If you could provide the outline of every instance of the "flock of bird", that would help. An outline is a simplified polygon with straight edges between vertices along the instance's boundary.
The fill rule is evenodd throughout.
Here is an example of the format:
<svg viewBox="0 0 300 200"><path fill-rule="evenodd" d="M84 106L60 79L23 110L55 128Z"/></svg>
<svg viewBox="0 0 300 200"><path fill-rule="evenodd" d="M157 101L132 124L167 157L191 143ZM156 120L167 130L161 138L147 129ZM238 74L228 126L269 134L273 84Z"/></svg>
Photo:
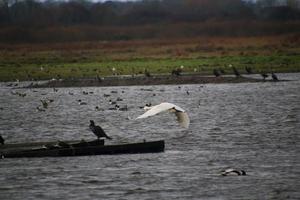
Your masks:
<svg viewBox="0 0 300 200"><path fill-rule="evenodd" d="M169 103L165 102L152 107L151 104L147 104L141 108L147 111L142 115L135 119L141 119L145 118L164 112L169 111L175 114L180 125L185 128L189 128L189 118L187 114L183 109L176 105ZM127 111L129 110L127 104L121 106L120 103L124 100L120 96L113 98L113 94L118 94L118 91L113 90L109 92L112 94L104 93L103 95L104 99L106 99L108 104L111 106L105 108L108 110ZM47 97L39 100L41 104L35 107L38 112L46 112L49 107L55 100ZM22 97L26 97L27 94L12 90L10 94L15 95ZM80 99L76 99L79 105L88 105L88 103ZM82 91L82 95L92 95L95 93L92 91ZM97 105L95 108L96 111L104 111L105 109ZM72 96L75 95L74 92L68 91L67 95L68 94ZM60 90L56 88L53 88L54 94ZM152 92L152 89L143 89L148 92ZM35 92L39 91L30 89L30 91ZM41 95L47 95L47 93L41 93ZM186 91L186 94L189 95L189 91ZM165 90L159 90L163 92ZM123 90L122 93L126 93ZM180 85L178 88L181 89Z"/></svg>
<svg viewBox="0 0 300 200"><path fill-rule="evenodd" d="M213 69L213 75L216 77L220 77L222 75L226 74L225 70L221 68L219 69ZM240 72L239 72L237 68L231 65L228 66L231 68L232 72L236 77L240 77L242 76ZM247 74L252 74L254 73L252 68L248 66L247 67L246 65L245 70ZM273 81L279 81L278 77L277 76L274 72L271 72L271 77ZM264 81L270 76L268 74L264 72L260 72L260 74L262 77Z"/></svg>

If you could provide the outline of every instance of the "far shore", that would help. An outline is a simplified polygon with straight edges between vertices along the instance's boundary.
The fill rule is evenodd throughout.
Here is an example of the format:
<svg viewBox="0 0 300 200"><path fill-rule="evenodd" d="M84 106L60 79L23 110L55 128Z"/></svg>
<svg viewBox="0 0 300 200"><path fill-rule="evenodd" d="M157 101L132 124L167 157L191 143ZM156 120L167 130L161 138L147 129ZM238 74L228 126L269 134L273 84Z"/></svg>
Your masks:
<svg viewBox="0 0 300 200"><path fill-rule="evenodd" d="M26 87L39 88L45 88L50 87L54 88L59 87L95 87L118 86L123 86L146 85L170 85L193 84L209 84L232 83L255 82L259 82L274 81L272 80L266 80L241 76L240 77L230 76L224 76L216 77L212 76L196 75L183 75L179 76L163 75L156 75L148 77L144 76L121 76L98 78L79 78L60 80L52 80L39 84L32 84Z"/></svg>

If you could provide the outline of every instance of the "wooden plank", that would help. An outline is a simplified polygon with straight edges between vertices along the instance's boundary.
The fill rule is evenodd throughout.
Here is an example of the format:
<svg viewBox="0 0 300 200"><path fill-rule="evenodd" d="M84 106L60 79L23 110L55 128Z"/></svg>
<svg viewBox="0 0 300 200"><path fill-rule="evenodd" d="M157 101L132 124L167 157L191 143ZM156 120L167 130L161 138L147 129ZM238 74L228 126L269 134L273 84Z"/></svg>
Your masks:
<svg viewBox="0 0 300 200"><path fill-rule="evenodd" d="M163 140L158 141L146 142L138 143L134 143L114 145L105 145L101 144L101 142L97 145L92 146L74 147L73 146L67 147L59 147L51 149L46 148L42 148L30 150L14 151L6 152L2 152L2 158L8 158L31 157L48 157L71 156L76 156L99 155L105 155L124 154L147 153L163 152L164 150L165 144Z"/></svg>

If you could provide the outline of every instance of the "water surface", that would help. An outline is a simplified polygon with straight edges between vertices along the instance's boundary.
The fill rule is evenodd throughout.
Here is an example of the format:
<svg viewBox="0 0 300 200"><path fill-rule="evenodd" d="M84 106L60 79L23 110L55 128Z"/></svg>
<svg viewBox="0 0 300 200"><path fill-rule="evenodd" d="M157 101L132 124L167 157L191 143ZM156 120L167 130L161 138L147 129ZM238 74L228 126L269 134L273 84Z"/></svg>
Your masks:
<svg viewBox="0 0 300 200"><path fill-rule="evenodd" d="M106 143L137 142L144 140L153 140L164 139L166 143L165 153L127 155L50 158L38 158L4 159L0 160L0 199L146 199L300 199L299 123L300 115L300 74L280 74L279 77L294 81L282 82L248 83L232 84L137 86L126 87L82 88L59 88L57 92L52 89L14 89L2 83L0 89L0 133L8 143L84 139L95 139L94 135L88 130L89 120L93 119L114 139ZM174 103L187 111L191 119L190 129L186 130L179 127L173 115L166 113L142 120L131 120L144 112L139 108L148 103L157 104L165 101ZM247 176L221 176L220 171L230 167L241 169L247 171ZM109 104L110 99L114 101L119 97L123 100L116 102L122 107L127 105L128 111L109 110L114 106ZM36 107L42 107L41 99L53 99L45 111L38 111ZM18 96L15 92L26 93L25 97ZM79 106L78 99L88 104ZM82 93L89 92L88 96ZM101 110L96 110L97 105Z"/></svg>

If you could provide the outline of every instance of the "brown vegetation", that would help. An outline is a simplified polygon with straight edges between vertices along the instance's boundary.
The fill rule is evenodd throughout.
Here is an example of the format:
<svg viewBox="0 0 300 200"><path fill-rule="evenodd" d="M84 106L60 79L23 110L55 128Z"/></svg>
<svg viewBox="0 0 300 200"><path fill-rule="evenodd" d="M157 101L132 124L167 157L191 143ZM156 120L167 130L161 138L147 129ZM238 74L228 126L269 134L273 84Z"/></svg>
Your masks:
<svg viewBox="0 0 300 200"><path fill-rule="evenodd" d="M251 36L274 35L300 32L300 5L291 0L287 1L283 0L278 5L279 0L270 1L266 0L261 0L256 3L248 1L238 0L225 0L221 1L217 0L161 0L129 2L114 2L110 1L103 3L92 3L88 1L75 1L61 2L45 1L44 3L33 0L23 0L18 1L8 0L4 0L0 5L0 42L5 43L22 43L26 42L35 43L40 43L84 41L113 40L151 39L160 38L177 38L207 36Z"/></svg>

